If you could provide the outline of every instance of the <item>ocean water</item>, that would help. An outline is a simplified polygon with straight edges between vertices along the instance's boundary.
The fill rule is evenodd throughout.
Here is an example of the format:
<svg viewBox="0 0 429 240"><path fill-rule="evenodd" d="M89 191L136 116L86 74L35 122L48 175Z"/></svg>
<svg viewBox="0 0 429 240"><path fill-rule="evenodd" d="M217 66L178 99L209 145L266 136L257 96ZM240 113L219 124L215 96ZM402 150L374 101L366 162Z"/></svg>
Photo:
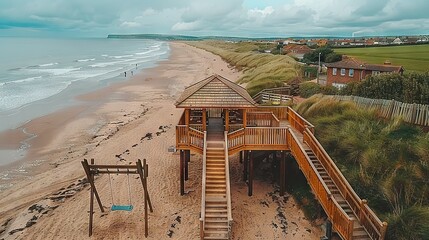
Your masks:
<svg viewBox="0 0 429 240"><path fill-rule="evenodd" d="M8 38L2 37L0 43L0 131L18 126L23 123L41 115L54 111L73 101L73 97L86 92L93 91L112 82L125 80L124 72L128 72L127 77L131 77L131 70L135 73L153 65L158 61L167 58L169 54L168 43L151 40L125 39L62 39L30 38ZM36 114L31 110L33 105L44 105Z"/></svg>
<svg viewBox="0 0 429 240"><path fill-rule="evenodd" d="M75 97L82 94L94 91L115 82L125 81L132 76L131 71L135 74L146 69L154 66L160 61L169 57L169 46L167 42L137 39L59 39L37 38L18 38L0 37L0 132L9 129L19 129L28 135L29 139L37 137L23 129L18 128L30 120L78 103ZM19 149L5 149L0 146L0 171L2 166L22 158L30 145L24 140ZM124 72L128 72L126 78Z"/></svg>

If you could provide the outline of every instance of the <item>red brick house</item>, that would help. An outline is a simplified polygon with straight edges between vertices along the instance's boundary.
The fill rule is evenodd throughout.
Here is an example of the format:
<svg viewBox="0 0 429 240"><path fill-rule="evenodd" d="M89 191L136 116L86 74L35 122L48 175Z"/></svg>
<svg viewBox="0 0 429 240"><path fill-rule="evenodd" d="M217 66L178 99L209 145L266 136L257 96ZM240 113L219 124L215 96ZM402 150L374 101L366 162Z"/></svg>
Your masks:
<svg viewBox="0 0 429 240"><path fill-rule="evenodd" d="M397 73L402 74L405 69L401 66L396 66L390 65L390 62L381 65L375 64L368 64L349 57L343 56L343 60L339 61L340 62L328 63L326 64L327 70L327 80L326 84L329 86L334 86L338 88L342 88L348 83L354 81L359 81L366 78L366 76L387 73Z"/></svg>
<svg viewBox="0 0 429 240"><path fill-rule="evenodd" d="M296 58L301 59L303 58L304 54L305 54L310 52L314 50L310 48L306 45L290 44L289 44L283 47L284 54L290 55Z"/></svg>

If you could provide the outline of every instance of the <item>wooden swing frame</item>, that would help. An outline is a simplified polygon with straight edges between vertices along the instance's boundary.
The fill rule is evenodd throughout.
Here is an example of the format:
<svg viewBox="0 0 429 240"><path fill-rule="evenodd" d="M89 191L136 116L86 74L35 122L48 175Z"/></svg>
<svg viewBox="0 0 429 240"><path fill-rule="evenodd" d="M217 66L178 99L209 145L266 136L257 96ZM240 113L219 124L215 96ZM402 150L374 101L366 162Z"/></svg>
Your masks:
<svg viewBox="0 0 429 240"><path fill-rule="evenodd" d="M145 234L146 239L148 235L148 204L149 206L150 212L154 212L152 206L147 187L148 167L145 158L142 165L140 158L135 165L94 165L94 159L91 159L91 164L88 164L87 158L81 162L87 176L88 181L90 184L90 200L89 223L89 235L91 238L92 232L93 223L94 203L94 195L98 203L101 212L105 212L102 204L94 182L94 175L105 174L138 174L140 177L144 192L144 204ZM116 171L111 171L114 169Z"/></svg>

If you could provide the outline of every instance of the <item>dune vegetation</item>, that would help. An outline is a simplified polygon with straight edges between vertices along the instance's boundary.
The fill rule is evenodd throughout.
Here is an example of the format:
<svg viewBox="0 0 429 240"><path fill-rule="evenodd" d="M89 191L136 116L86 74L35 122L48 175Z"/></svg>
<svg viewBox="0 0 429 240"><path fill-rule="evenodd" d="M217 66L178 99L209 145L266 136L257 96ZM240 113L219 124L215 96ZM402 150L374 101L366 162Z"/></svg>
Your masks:
<svg viewBox="0 0 429 240"><path fill-rule="evenodd" d="M187 42L187 44L200 48L220 56L231 65L239 70L243 70L244 72L243 76L239 79L238 83L246 83L246 88L250 95L254 95L263 89L268 88L279 87L295 79L301 75L300 67L293 58L285 55L274 55L270 53L264 53L265 50L276 50L276 44L252 42L236 42L238 43L221 41L197 41L195 42Z"/></svg>
<svg viewBox="0 0 429 240"><path fill-rule="evenodd" d="M316 136L360 197L367 200L371 208L377 213L381 220L389 222L387 239L429 239L429 134L424 132L420 128L404 123L400 119L386 120L378 118L375 112L359 108L352 102L339 102L319 95L315 95L296 107L297 111L315 125Z"/></svg>

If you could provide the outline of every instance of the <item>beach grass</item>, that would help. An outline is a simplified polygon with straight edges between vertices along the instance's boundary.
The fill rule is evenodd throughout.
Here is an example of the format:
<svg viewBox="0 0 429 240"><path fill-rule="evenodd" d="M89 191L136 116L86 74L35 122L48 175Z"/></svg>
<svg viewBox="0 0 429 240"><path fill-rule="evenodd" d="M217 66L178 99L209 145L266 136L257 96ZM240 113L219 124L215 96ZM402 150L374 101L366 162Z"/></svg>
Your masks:
<svg viewBox="0 0 429 240"><path fill-rule="evenodd" d="M373 110L362 109L352 102L339 102L319 94L311 97L296 107L297 111L315 125L317 137L359 196L363 199L367 199L370 207L375 211L382 221L388 221L387 239L425 239L429 232L429 227L427 223L429 218L429 184L427 180L429 176L428 158L429 154L429 134L418 127L404 123L401 119L386 120L380 119Z"/></svg>
<svg viewBox="0 0 429 240"><path fill-rule="evenodd" d="M237 83L247 83L246 88L251 96L266 88L279 87L291 81L300 75L301 71L295 60L288 56L282 55L274 55L270 53L263 53L260 51L275 48L275 44L260 43L254 42L238 42L238 43L219 41L200 41L196 42L188 42L188 44L208 51L220 56L231 65L239 70L243 70L244 73Z"/></svg>
<svg viewBox="0 0 429 240"><path fill-rule="evenodd" d="M373 64L383 64L386 60L390 61L392 65L399 65L404 67L406 71L420 72L424 72L429 71L429 43L424 45L412 45L402 46L380 47L358 48L343 48L335 49L335 52L346 55L353 56L363 61Z"/></svg>

